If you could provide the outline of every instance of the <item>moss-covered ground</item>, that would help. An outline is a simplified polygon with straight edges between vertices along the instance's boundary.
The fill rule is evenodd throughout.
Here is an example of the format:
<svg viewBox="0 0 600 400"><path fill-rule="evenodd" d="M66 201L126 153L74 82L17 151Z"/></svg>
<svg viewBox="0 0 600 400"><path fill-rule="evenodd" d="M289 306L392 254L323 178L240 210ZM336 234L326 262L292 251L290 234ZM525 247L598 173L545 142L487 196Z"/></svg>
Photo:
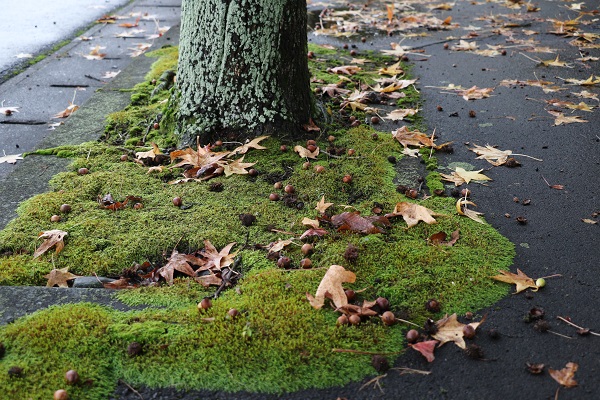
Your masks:
<svg viewBox="0 0 600 400"><path fill-rule="evenodd" d="M334 135L333 147L356 151L350 157L345 150L333 158L323 153L309 165L290 149L297 143L283 143L271 137L261 142L267 149L247 152L244 162L254 162L258 175L219 176L209 181L173 185L168 182L181 176L181 168L148 174L148 168L132 161L136 151L147 150L152 140L165 150L175 144L169 120L169 89L150 97L154 79L175 66L176 49L161 50L160 59L146 81L132 91L133 104L126 110L111 115L103 141L44 151L74 160L69 170L52 178L51 191L28 200L19 206L18 217L0 232L0 285L45 285L44 275L54 268L65 268L77 275L117 276L127 267L147 261L156 266L164 265L172 250L192 252L203 248L207 239L219 249L234 241L241 261L236 268L243 275L235 287L223 291L208 310L198 313L197 302L216 291L181 275L172 286L165 284L115 292L116 297L129 304L150 306L142 311L121 312L90 304L61 305L32 314L0 329L0 340L7 351L0 361L0 388L7 398L49 399L55 390L65 386L64 372L75 368L81 376L81 383L67 388L72 398L107 399L119 379L133 385L269 392L282 392L344 384L375 374L369 355L333 352L334 347L384 353L401 352L406 325L386 326L376 317L355 326L336 326L337 313L330 306L315 311L306 300L306 292L314 293L328 266L337 263L356 273L356 282L345 287L359 292L355 303L386 296L395 313L418 324L446 313L476 311L507 294L507 287L493 282L489 277L512 263L513 245L491 227L457 215L452 197L433 196L423 200L409 200L395 189L397 170L387 157L401 158L401 147L388 132L375 133L370 127L345 128L345 118L332 111L333 126L316 141L323 150L330 146L327 135ZM314 208L322 196L334 205L327 211L329 215L356 210L371 216L374 206L390 213L398 201L415 201L441 214L433 226L422 223L410 228L399 218L381 234L339 233L327 225L328 234L313 241L312 269L299 268L302 241L296 240L281 252L292 260L291 269L280 269L261 247L279 239L297 237L305 230L300 221L318 216ZM63 251L32 258L39 232L52 229L68 231ZM97 200L108 193L121 202L127 196L141 197L142 207L111 211L100 207ZM320 61L311 61L312 74L336 81L340 78L322 73L337 57L329 50L311 46ZM295 186L297 199L291 208L282 201L269 201L269 193L285 194L272 186L278 181ZM449 234L459 228L461 237L453 247L429 245L426 239L441 230ZM434 171L427 176L424 194L443 187ZM425 309L424 303L434 297L443 307L436 316ZM357 247L357 259L351 263L343 256L349 243ZM247 228L240 221L240 214L253 214L257 221ZM132 356L127 350L132 341L141 344L142 352ZM377 60L367 68L374 71L390 60ZM362 78L371 85L376 74L363 72ZM223 191L208 190L215 181L223 184ZM175 208L171 199L181 196L184 206ZM60 214L59 207L67 202L72 212ZM147 130L162 113L159 129ZM240 311L238 318L227 317L231 307ZM23 368L20 375L8 372L13 366ZM53 214L61 215L60 223L49 220ZM79 175L77 169L88 168L89 174ZM314 170L317 164L326 168L320 174ZM351 183L342 182L345 175L352 175Z"/></svg>

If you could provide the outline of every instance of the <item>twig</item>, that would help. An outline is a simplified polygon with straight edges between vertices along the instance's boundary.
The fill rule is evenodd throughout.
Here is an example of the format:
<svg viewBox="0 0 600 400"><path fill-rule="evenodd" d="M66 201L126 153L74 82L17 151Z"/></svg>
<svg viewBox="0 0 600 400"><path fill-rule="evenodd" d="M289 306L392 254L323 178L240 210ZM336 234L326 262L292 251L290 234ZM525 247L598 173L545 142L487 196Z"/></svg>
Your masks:
<svg viewBox="0 0 600 400"><path fill-rule="evenodd" d="M420 325L414 323L400 318L396 318L397 321L403 322L420 328Z"/></svg>
<svg viewBox="0 0 600 400"><path fill-rule="evenodd" d="M126 386L133 392L139 396L139 398L143 400L143 398L141 394L131 386L123 380L119 379L119 383L120 382Z"/></svg>
<svg viewBox="0 0 600 400"><path fill-rule="evenodd" d="M587 328L584 328L575 324L560 316L557 316L557 320L558 319L572 326L581 330L585 330ZM589 331L589 333L596 336L600 336L600 334L595 332Z"/></svg>
<svg viewBox="0 0 600 400"><path fill-rule="evenodd" d="M429 159L431 158L433 153L434 147L433 142L435 134L436 129L435 127L432 133L431 138L432 144L430 152Z"/></svg>
<svg viewBox="0 0 600 400"><path fill-rule="evenodd" d="M547 278L560 277L562 277L562 274L552 274L554 275L544 276L539 278L545 278L543 279Z"/></svg>
<svg viewBox="0 0 600 400"><path fill-rule="evenodd" d="M332 352L344 353L348 353L364 355L396 355L401 354L405 351L391 352L381 352L363 351L359 350L349 349L333 348Z"/></svg>
<svg viewBox="0 0 600 400"><path fill-rule="evenodd" d="M390 369L400 371L400 375L407 374L415 374L428 375L432 373L432 371L428 371L420 370L404 367L396 367Z"/></svg>
<svg viewBox="0 0 600 400"><path fill-rule="evenodd" d="M364 384L360 387L359 391L368 386L372 384L374 385L374 389L376 386L382 392L380 393L384 393L383 389L381 388L380 381L381 379L386 377L388 375L386 374L375 377Z"/></svg>
<svg viewBox="0 0 600 400"><path fill-rule="evenodd" d="M560 336L564 338L570 339L574 339L571 337L566 335L560 334L560 333L549 330L548 330L545 332L551 333L555 335Z"/></svg>

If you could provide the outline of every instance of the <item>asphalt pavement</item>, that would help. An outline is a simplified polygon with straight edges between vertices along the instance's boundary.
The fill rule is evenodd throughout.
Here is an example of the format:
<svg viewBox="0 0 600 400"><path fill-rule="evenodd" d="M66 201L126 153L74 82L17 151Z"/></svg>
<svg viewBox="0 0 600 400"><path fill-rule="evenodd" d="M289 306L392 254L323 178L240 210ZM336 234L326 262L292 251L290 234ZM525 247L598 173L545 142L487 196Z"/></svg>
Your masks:
<svg viewBox="0 0 600 400"><path fill-rule="evenodd" d="M280 396L254 394L138 388L136 392L119 385L114 398L197 399L383 399L394 398L435 399L600 399L600 337L578 335L575 329L556 318L567 317L579 325L600 332L596 306L600 303L600 233L598 224L585 223L584 219L598 222L600 161L600 116L597 107L589 111L565 108L565 102L600 105L596 99L577 97L584 90L600 96L600 84L582 85L564 79L585 80L600 71L599 62L585 57L600 57L599 48L573 46L570 42L580 36L560 33L561 21L574 23L593 45L599 42L600 29L592 1L582 7L588 14L581 15L569 1L539 1L539 10L528 9L530 3L490 1L478 2L458 0L448 9L431 10L424 4L409 2L412 9L422 10L442 20L452 16L453 29L422 29L427 35L394 36L363 34L367 39L309 35L310 41L338 46L353 45L357 51L390 49L391 41L412 48L407 54L424 100L422 112L430 133L435 128L440 141L454 141L454 154L439 155L442 168L457 162L470 164L494 179L486 185L469 184L473 200L485 219L516 245L517 255L511 270L521 269L531 277L561 275L547 280L547 286L538 291L509 296L491 307L473 312L488 317L475 341L484 351L484 359L471 359L455 346L446 345L436 351L436 360L430 364L416 352L408 351L396 361L395 367L432 371L429 375L403 374L401 370L391 370L379 380L381 388L360 382L324 390L312 390ZM127 70L131 81L142 76L147 65L137 60L128 68L119 63L132 60L127 55L128 39L120 39L105 50L113 59L98 63L88 61L76 53L89 54L90 43L74 42L52 57L0 86L0 99L11 97L11 104L22 107L16 118L44 123L39 125L9 125L23 131L7 134L6 118L0 116L0 142L8 154L36 148L48 133L62 141L79 140L47 129L47 122L71 100L73 88L50 88L50 83L86 84L86 95L106 85L85 76L98 77L107 70ZM17 201L44 187L32 181L33 190L18 190L18 171L28 159L13 165L0 164L0 203L2 214L11 216ZM539 158L542 162L519 156L520 168L494 167L467 149L473 144L490 145ZM548 375L548 368L561 369L569 362L578 363L577 388L562 388ZM534 306L543 309L551 331L541 332L522 320ZM466 100L448 85L494 89L488 98ZM82 109L57 130L88 122L93 116L80 113L103 102L91 100L88 107L78 91ZM496 49L500 52L494 58L461 49L460 39L477 44L479 50ZM85 35L103 35L103 41L116 32L114 25L98 25ZM135 2L119 13L144 10L161 1ZM565 118L578 116L588 122L561 123L549 111L561 112ZM535 376L527 370L526 363L544 363L544 373ZM540 61L552 60L558 55L568 66L545 65ZM13 318L48 304L44 303L10 313ZM164 20L166 25L176 25L178 8ZM0 288L0 298L10 298L10 288ZM125 85L125 75L108 85ZM151 12L168 11L169 7L158 7ZM101 126L101 119L96 118L91 126ZM41 91L28 96L29 88ZM47 179L43 171L36 181ZM49 172L62 167L49 165ZM8 196L6 187L17 194ZM33 108L28 99L38 102ZM499 335L489 335L491 328Z"/></svg>

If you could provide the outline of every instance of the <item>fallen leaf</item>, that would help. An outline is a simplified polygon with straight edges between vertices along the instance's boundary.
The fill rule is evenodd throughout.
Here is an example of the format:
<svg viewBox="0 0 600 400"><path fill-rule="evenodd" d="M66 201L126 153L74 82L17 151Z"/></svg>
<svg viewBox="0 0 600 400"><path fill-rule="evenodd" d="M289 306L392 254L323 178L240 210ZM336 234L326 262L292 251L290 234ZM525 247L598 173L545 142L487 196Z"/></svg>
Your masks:
<svg viewBox="0 0 600 400"><path fill-rule="evenodd" d="M46 240L36 249L33 255L34 259L38 257L43 254L51 248L55 246L55 254L60 253L64 247L64 237L68 235L67 231L57 230L50 230L48 231L44 231L39 234L38 238Z"/></svg>
<svg viewBox="0 0 600 400"><path fill-rule="evenodd" d="M15 163L19 160L23 160L23 157L20 156L23 154L19 154L7 155L4 153L4 156L0 157L0 164L4 163L5 162L9 164L17 164Z"/></svg>
<svg viewBox="0 0 600 400"><path fill-rule="evenodd" d="M303 124L302 127L303 130L307 132L320 132L321 129L315 123L312 118L309 118L309 122L307 124Z"/></svg>
<svg viewBox="0 0 600 400"><path fill-rule="evenodd" d="M324 194L319 202L318 202L316 207L314 208L322 214L324 214L327 208L328 208L334 204L335 203L325 203Z"/></svg>
<svg viewBox="0 0 600 400"><path fill-rule="evenodd" d="M395 121L403 120L404 118L408 116L412 116L416 115L419 111L418 107L417 109L397 109L390 112L383 118Z"/></svg>
<svg viewBox="0 0 600 400"><path fill-rule="evenodd" d="M549 113L555 117L554 125L552 126L557 126L565 124L576 123L585 123L590 122L581 118L583 117L577 116L565 116L564 113L558 111L548 110L548 114Z"/></svg>
<svg viewBox="0 0 600 400"><path fill-rule="evenodd" d="M102 75L102 79L108 79L116 77L121 71L122 70L117 70L119 71L109 71L105 72L103 76Z"/></svg>
<svg viewBox="0 0 600 400"><path fill-rule="evenodd" d="M303 240L304 238L312 236L316 236L321 237L329 233L328 231L322 228L310 228L304 232L299 238L299 240Z"/></svg>
<svg viewBox="0 0 600 400"><path fill-rule="evenodd" d="M549 368L548 371L551 377L555 380L560 384L568 388L577 386L579 384L575 381L574 376L575 373L578 369L578 364L572 362L568 362L564 368L560 370L556 370Z"/></svg>
<svg viewBox="0 0 600 400"><path fill-rule="evenodd" d="M250 168L257 163L243 163L244 156L240 157L242 158L236 160L232 162L224 163L219 163L224 169L224 173L226 177L228 177L233 174L248 174L246 168Z"/></svg>
<svg viewBox="0 0 600 400"><path fill-rule="evenodd" d="M237 252L230 254L231 248L237 243L233 242L228 244L219 251L212 244L209 240L204 240L205 248L201 252L202 257L206 259L201 269L202 270L212 269L213 268L217 270L227 267L233 263Z"/></svg>
<svg viewBox="0 0 600 400"><path fill-rule="evenodd" d="M441 231L437 233L432 235L427 239L430 244L437 245L442 245L450 247L454 245L460 237L458 229L451 233L451 240L446 241L447 235L445 232Z"/></svg>
<svg viewBox="0 0 600 400"><path fill-rule="evenodd" d="M517 274L512 273L508 271L500 270L500 275L496 275L491 277L493 279L507 283L516 285L516 291L514 294L520 293L530 287L535 293L539 289L532 278L529 277L521 271L522 270L517 269Z"/></svg>
<svg viewBox="0 0 600 400"><path fill-rule="evenodd" d="M348 316L355 315L362 317L366 317L375 316L379 313L371 308L377 304L376 301L370 301L364 300L362 306L355 305L351 304L347 304L340 307L335 310L338 311Z"/></svg>
<svg viewBox="0 0 600 400"><path fill-rule="evenodd" d="M204 265L206 261L191 255L180 253L174 249L169 259L168 263L159 269L158 269L157 273L164 277L169 285L173 285L173 275L176 270L190 276L194 276L197 274L189 264L200 266Z"/></svg>
<svg viewBox="0 0 600 400"><path fill-rule="evenodd" d="M346 230L368 234L385 233L385 231L379 227L374 225L373 223L377 223L382 225L389 226L390 224L387 218L380 216L362 217L358 211L353 212L345 212L331 217L331 222L333 226L337 228L338 232L346 231Z"/></svg>
<svg viewBox="0 0 600 400"><path fill-rule="evenodd" d="M269 137L270 136L260 136L245 144L234 149L231 153L231 155L238 154L244 154L251 149L267 149L264 146L257 144L261 141Z"/></svg>
<svg viewBox="0 0 600 400"><path fill-rule="evenodd" d="M476 204L463 198L457 199L456 206L457 214L465 216L479 223L484 224L484 222L479 216L484 214L470 209L466 206L471 205L476 206Z"/></svg>
<svg viewBox="0 0 600 400"><path fill-rule="evenodd" d="M105 58L106 57L106 53L101 53L100 50L102 50L106 48L107 47L95 46L90 52L89 54L82 56L85 58L89 60L101 60Z"/></svg>
<svg viewBox="0 0 600 400"><path fill-rule="evenodd" d="M401 75L405 72L404 71L401 67L401 63L399 60L398 62L388 67L380 68L378 72L381 75L391 75L389 76Z"/></svg>
<svg viewBox="0 0 600 400"><path fill-rule="evenodd" d="M290 239L286 239L288 240L279 240L275 242L269 244L266 248L270 254L275 253L280 251L285 247L294 242Z"/></svg>
<svg viewBox="0 0 600 400"><path fill-rule="evenodd" d="M407 344L412 348L420 353L426 358L428 362L433 362L435 358L434 354L434 350L436 346L439 342L438 340L429 340L427 341L420 342L413 344Z"/></svg>
<svg viewBox="0 0 600 400"><path fill-rule="evenodd" d="M0 106L0 114L3 114L7 116L10 116L12 113L19 112L19 107L4 107Z"/></svg>
<svg viewBox="0 0 600 400"><path fill-rule="evenodd" d="M441 215L427 208L413 203L401 202L396 204L393 212L385 215L386 218L391 218L399 216L402 216L409 228L415 226L421 221L425 222L427 224L434 224L438 222L432 217Z"/></svg>
<svg viewBox="0 0 600 400"><path fill-rule="evenodd" d="M595 85L600 83L600 78L599 76L595 76L592 74L588 79L584 80L580 80L573 78L564 79L564 81L568 83L568 84L584 86L590 86Z"/></svg>
<svg viewBox="0 0 600 400"><path fill-rule="evenodd" d="M582 222L589 224L598 224L598 221L590 219L585 218L580 220L582 220Z"/></svg>
<svg viewBox="0 0 600 400"><path fill-rule="evenodd" d="M328 71L335 74L352 75L356 74L357 72L361 70L361 68L356 66L350 65L346 65L348 66L340 66L329 69Z"/></svg>
<svg viewBox="0 0 600 400"><path fill-rule="evenodd" d="M446 316L438 321L436 322L437 332L431 336L440 341L439 347L448 342L454 342L459 348L465 349L466 345L463 336L463 330L466 325L470 325L476 330L480 324L482 324L485 320L485 316L478 322L474 322L467 324L460 323L457 319L457 314L455 313L450 316Z"/></svg>
<svg viewBox="0 0 600 400"><path fill-rule="evenodd" d="M493 165L499 166L505 163L510 155L512 155L512 150L507 150L503 151L495 148L489 145L482 147L474 144L475 147L468 149L479 155L478 159L484 159Z"/></svg>
<svg viewBox="0 0 600 400"><path fill-rule="evenodd" d="M479 88L476 86L474 86L465 90L460 90L456 93L460 95L466 100L474 100L486 98L490 97L491 92L493 92L494 88Z"/></svg>
<svg viewBox="0 0 600 400"><path fill-rule="evenodd" d="M60 269L54 269L48 274L43 276L48 280L46 287L53 287L55 286L67 288L68 286L68 281L80 277L69 272L67 267Z"/></svg>
<svg viewBox="0 0 600 400"><path fill-rule="evenodd" d="M169 168L177 168L187 166L202 168L218 162L229 154L228 152L212 152L210 146L206 146L202 147L198 146L197 150L194 150L190 147L184 150L177 150L170 153L171 162L172 160L179 159L183 160Z"/></svg>
<svg viewBox="0 0 600 400"><path fill-rule="evenodd" d="M70 105L64 110L54 115L52 118L66 118L70 116L73 113L78 110L79 106L74 104L70 102Z"/></svg>
<svg viewBox="0 0 600 400"><path fill-rule="evenodd" d="M324 304L325 297L331 298L336 308L342 307L348 304L348 301L342 285L344 283L352 283L356 281L356 276L353 272L345 270L343 266L337 265L331 265L322 279L318 287L314 297L307 292L306 295L312 307L319 310Z"/></svg>
<svg viewBox="0 0 600 400"><path fill-rule="evenodd" d="M303 225L308 226L314 228L318 228L320 224L318 220L314 220L306 217L305 216L301 222Z"/></svg>
<svg viewBox="0 0 600 400"><path fill-rule="evenodd" d="M298 145L294 146L294 151L298 153L300 157L316 159L318 156L320 150L318 146L315 151L312 152L302 146Z"/></svg>
<svg viewBox="0 0 600 400"><path fill-rule="evenodd" d="M464 40L460 40L459 44L457 45L451 46L450 49L456 51L472 51L478 49L478 45L474 42L468 42Z"/></svg>
<svg viewBox="0 0 600 400"><path fill-rule="evenodd" d="M424 147L422 146L430 147L436 146L431 138L431 137L417 130L411 131L408 130L407 126L404 126L392 132L393 137L401 143L404 147L411 146Z"/></svg>
<svg viewBox="0 0 600 400"><path fill-rule="evenodd" d="M148 158L153 159L157 156L155 155L163 154L158 146L153 142L151 144L152 148L151 150L144 152L136 152L135 154L137 159L144 159Z"/></svg>
<svg viewBox="0 0 600 400"><path fill-rule="evenodd" d="M456 167L455 171L451 175L441 174L443 180L454 182L455 186L459 186L463 183L470 183L471 180L480 181L486 181L492 179L485 175L480 173L483 169L476 171L467 171L460 167Z"/></svg>

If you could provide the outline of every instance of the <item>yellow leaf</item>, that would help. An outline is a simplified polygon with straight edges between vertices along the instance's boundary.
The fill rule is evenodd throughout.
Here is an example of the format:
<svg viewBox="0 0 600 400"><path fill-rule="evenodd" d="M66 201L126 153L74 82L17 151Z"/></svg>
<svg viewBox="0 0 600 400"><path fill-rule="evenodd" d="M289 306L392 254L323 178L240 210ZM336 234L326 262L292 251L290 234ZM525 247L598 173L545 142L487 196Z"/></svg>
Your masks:
<svg viewBox="0 0 600 400"><path fill-rule="evenodd" d="M521 270L517 269L517 274L502 270L499 271L501 275L497 275L490 277L493 279L507 283L516 285L516 294L527 289L527 288L531 288L534 292L538 290L538 287L535 283L533 279L524 274Z"/></svg>

